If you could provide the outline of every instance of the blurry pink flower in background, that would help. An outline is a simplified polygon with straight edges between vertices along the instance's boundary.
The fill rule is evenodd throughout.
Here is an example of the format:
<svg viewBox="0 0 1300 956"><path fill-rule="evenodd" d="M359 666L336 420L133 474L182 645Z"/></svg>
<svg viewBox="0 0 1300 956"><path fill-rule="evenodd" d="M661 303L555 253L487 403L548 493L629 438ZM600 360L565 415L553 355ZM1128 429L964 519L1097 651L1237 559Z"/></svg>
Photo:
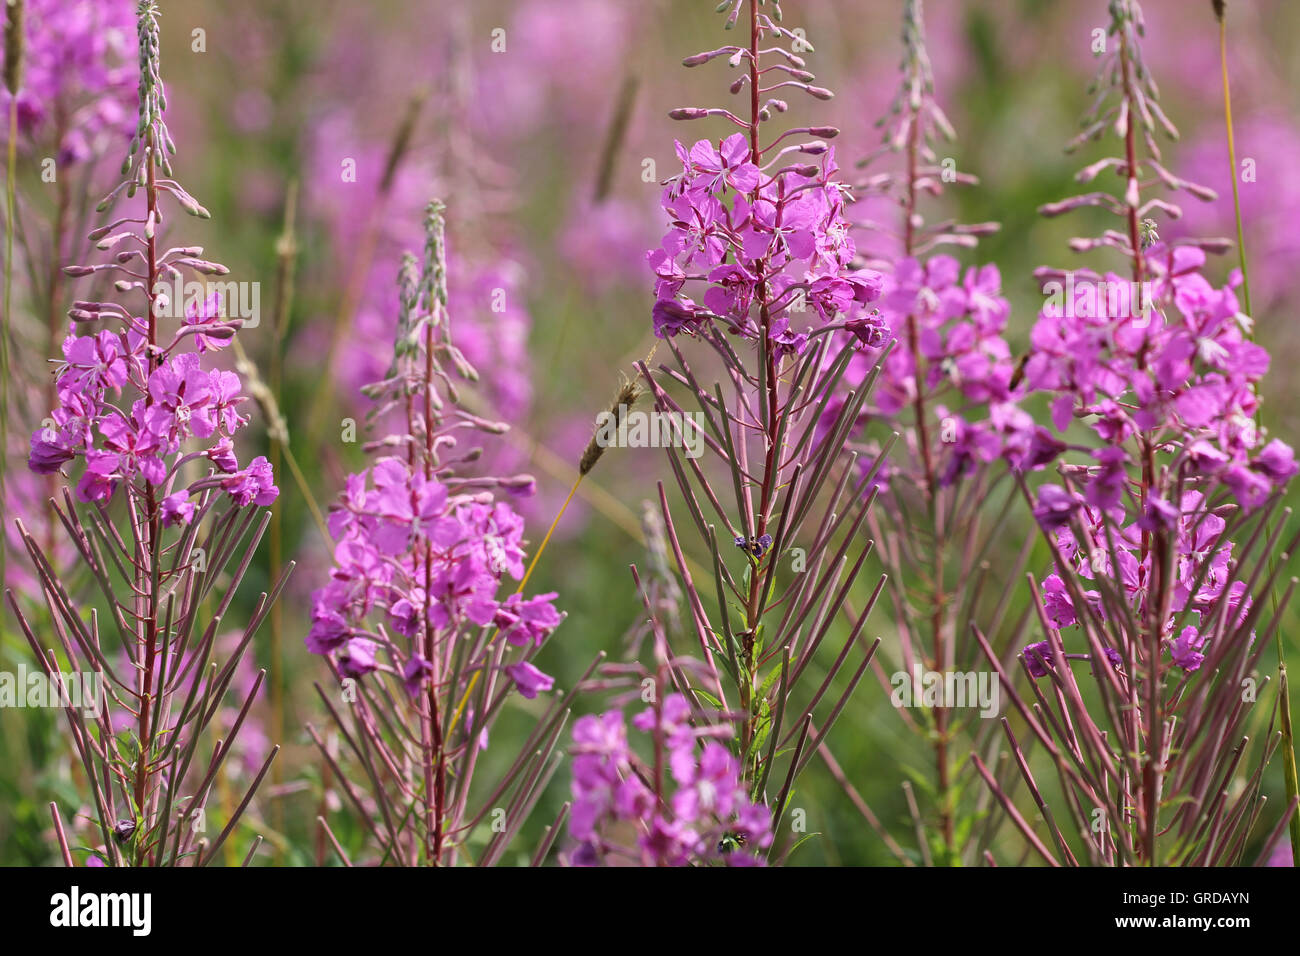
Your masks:
<svg viewBox="0 0 1300 956"><path fill-rule="evenodd" d="M1162 91L1190 97L1194 103L1209 107L1204 112L1205 123L1222 126L1222 92L1218 42L1218 26L1209 0L1144 0L1141 4L1146 36L1161 40L1144 45L1143 54L1150 72L1160 81ZM1229 3L1229 41L1236 54L1230 54L1231 82L1235 101L1249 89L1260 93L1277 87L1277 77L1268 57L1245 51L1263 51L1271 17L1289 4L1287 0L1257 0L1251 3ZM1093 30L1106 27L1110 17L1105 3L1064 4L1073 19L1068 34L1075 40L1064 45L1065 58L1086 75L1094 72L1098 61L1092 56Z"/></svg>
<svg viewBox="0 0 1300 956"><path fill-rule="evenodd" d="M316 162L307 185L309 203L329 231L336 262L334 281L345 284L367 239L374 209L380 209L373 256L347 339L347 350L336 353L332 373L341 380L340 394L353 401L362 386L381 380L390 362L397 294L394 282L402 250L421 247L423 240L409 212L420 209L441 184L430 163L409 156L397 169L386 202L379 199L380 179L384 172L386 147L363 138L347 115L335 114L317 125L310 154ZM531 397L527 339L531 320L525 306L525 269L503 249L480 261L469 261L452 248L450 301L456 320L457 344L480 373L480 388L490 407L483 414L515 421L525 416ZM305 323L301 338L305 347L323 353L328 347L334 315L328 314L319 321ZM344 168L355 169L355 182L344 178Z"/></svg>
<svg viewBox="0 0 1300 956"><path fill-rule="evenodd" d="M1300 132L1295 123L1277 115L1263 113L1246 117L1234 116L1238 184L1251 279L1252 304L1258 313L1294 296L1292 289L1296 263L1300 258L1300 232L1295 225L1300 216L1300 182L1294 172L1300 165ZM1215 189L1219 198L1213 203L1183 202L1184 217L1167 228L1171 238L1187 235L1211 235L1235 238L1232 185L1229 175L1229 163L1222 122L1210 124L1186 146L1181 158L1189 178ZM1237 256L1232 252L1223 260L1235 267Z"/></svg>
<svg viewBox="0 0 1300 956"><path fill-rule="evenodd" d="M477 58L476 91L478 102L494 106L474 111L471 118L483 133L504 139L529 136L542 127L567 126L592 128L594 117L603 118L617 88L627 48L635 34L634 21L640 18L637 4L611 3L606 0L569 0L561 5L549 0L526 0L515 5L515 14L504 28L504 52L488 52Z"/></svg>
<svg viewBox="0 0 1300 956"><path fill-rule="evenodd" d="M22 84L17 95L20 134L32 140L57 139L59 164L81 162L109 148L124 147L135 127L136 67L135 4L129 0L25 0L24 66ZM7 114L10 95L7 89L0 88L0 105Z"/></svg>
<svg viewBox="0 0 1300 956"><path fill-rule="evenodd" d="M606 293L616 286L636 283L638 288L644 280L643 262L645 239L659 224L658 192L648 187L642 202L612 197L602 202L577 201L573 205L560 237L560 250L566 263L588 292L595 294Z"/></svg>

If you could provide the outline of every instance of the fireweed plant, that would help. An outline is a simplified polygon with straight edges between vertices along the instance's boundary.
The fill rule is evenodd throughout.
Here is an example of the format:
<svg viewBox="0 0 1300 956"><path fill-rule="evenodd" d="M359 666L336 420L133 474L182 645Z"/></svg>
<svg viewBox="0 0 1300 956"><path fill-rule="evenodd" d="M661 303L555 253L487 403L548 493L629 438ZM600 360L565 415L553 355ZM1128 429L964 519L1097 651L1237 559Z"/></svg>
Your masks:
<svg viewBox="0 0 1300 956"><path fill-rule="evenodd" d="M1028 690L996 658L982 635L976 634L1029 734L1048 753L1066 801L1051 813L1008 722L1002 723L1025 781L1050 834L1042 839L975 755L971 757L1038 856L1055 865L1210 865L1239 863L1263 809L1261 774L1281 735L1270 726L1260 747L1244 732L1255 714L1259 666L1292 590L1264 617L1278 571L1267 569L1267 555L1291 553L1296 541L1279 550L1281 522L1272 520L1283 484L1297 471L1290 448L1278 440L1266 441L1256 422L1256 386L1268 367L1268 354L1250 339L1251 318L1241 313L1235 292L1240 272L1219 288L1202 275L1207 251L1225 251L1225 240L1160 241L1156 216L1179 217L1176 204L1143 194L1159 184L1208 201L1214 193L1180 178L1162 164L1155 128L1175 136L1141 55L1142 13L1134 0L1111 0L1107 52L1093 89L1098 98L1074 147L1114 129L1125 153L1089 164L1076 178L1086 183L1113 169L1125 184L1121 196L1095 191L1043 207L1047 216L1095 206L1119 216L1122 228L1070 241L1073 250L1115 249L1125 258L1124 274L1039 270L1049 298L1035 326L1024 372L1025 387L1050 399L1053 424L1061 434L1077 419L1093 433L1089 445L1070 444L1058 466L1061 481L1038 488L1033 511L1054 557L1050 575L1028 579L1045 637L1019 654ZM1294 808L1285 808L1271 844Z"/></svg>
<svg viewBox="0 0 1300 956"><path fill-rule="evenodd" d="M719 492L699 462L668 446L668 459L681 493L685 519L674 518L663 484L658 488L665 532L688 604L687 634L670 653L662 640L656 672L667 678L649 688L651 706L633 721L661 752L667 747L677 791L669 797L661 778L643 778L626 755L618 714L575 726L574 812L570 831L583 844L580 862L633 858L678 865L737 860L735 835L744 837L744 853L763 855L774 846L761 823L765 813L778 833L798 776L818 752L870 664L876 645L862 635L883 579L855 619L837 655L827 665L817 656L872 547L860 538L879 461L864 469L843 445L872 384L864 380L823 433L817 429L850 360L863 345L880 346L888 330L868 305L880 297L881 277L875 271L851 269L855 249L843 214L847 189L837 180L832 127L797 127L769 135L767 123L787 111L785 90L830 99L805 68L806 40L781 25L780 5L762 0L728 0L719 7L729 29L741 23L745 41L685 58L689 68L722 58L741 71L730 88L748 102L743 117L726 108L681 108L669 114L680 121L717 117L740 132L675 148L684 168L662 190L669 231L647 258L655 277L654 331L672 353L674 365L638 365L658 411L680 415L684 408L668 391L682 389L700 409L705 446L720 460L729 492ZM683 337L708 347L727 383L706 386L679 344ZM682 544L681 519L707 548L713 581L696 582ZM707 777L712 805L694 806L700 775ZM732 826L733 840L713 842L714 822ZM636 820L621 831L621 853L611 846L613 823ZM700 655L700 668L678 666L686 650ZM819 671L823 678L814 691L804 687ZM694 419L668 417L686 429Z"/></svg>
<svg viewBox="0 0 1300 956"><path fill-rule="evenodd" d="M206 865L233 832L277 752L274 747L217 837L206 835L204 808L262 681L259 672L227 733L202 755L204 732L223 709L236 669L292 566L261 597L229 654L214 653L224 619L268 520L264 510L278 495L268 463L260 456L241 469L233 448L233 435L244 425L238 376L208 365L209 357L232 341L241 321L223 319L211 298L190 302L178 322L167 321L182 308L163 292L186 275L221 275L227 271L193 246L160 246L169 203L201 219L209 215L173 178L169 155L176 151L164 121L166 99L159 69L159 30L155 2L138 4L139 119L119 183L98 207L101 213L122 202L133 207L89 236L111 258L101 264L66 267L75 278L113 277L117 300L77 300L68 314L74 323L54 372L58 405L31 439L30 468L41 474L63 474L76 463L75 498L66 488L52 510L101 592L102 602L92 607L73 594L21 520L16 523L49 608L59 648L43 648L11 591L7 596L17 621L52 685L66 689L70 678L102 687L97 698L64 707L102 845L89 853L112 865ZM57 808L52 805L63 860L73 865Z"/></svg>
<svg viewBox="0 0 1300 956"><path fill-rule="evenodd" d="M928 833L921 860L942 865L978 860L996 818L974 825L989 810L987 792L979 804L959 805L959 794L970 793L974 770L961 752L972 744L989 759L996 722L982 719L978 699L948 700L933 675L975 674L981 657L967 627L986 585L994 595L1006 594L1019 572L991 575L989 558L1019 494L1006 468L1035 468L1043 449L1059 445L1017 405L1012 352L1003 335L1011 308L1001 293L999 271L992 264L962 270L955 258L935 250L976 246L979 236L998 230L998 223L961 224L950 220L927 225L920 212L924 196L940 197L946 182L977 183L939 152L956 135L937 101L925 39L922 3L910 0L903 7L901 83L887 114L878 121L883 144L862 166L897 155L901 169L872 172L857 190L859 258L885 271L879 309L895 347L881 362L879 350L866 349L853 356L844 378L846 386L861 382L880 360L880 377L860 415L864 428L853 446L868 455L880 447L870 439L880 424L904 437L878 475L878 500L867 521L887 574L900 642L899 669L887 675L877 666L906 725L931 744L934 768L929 774L911 773L934 803L931 821L913 821ZM991 612L999 619L1008 607L1004 599ZM882 213L896 213L897 226Z"/></svg>
<svg viewBox="0 0 1300 956"><path fill-rule="evenodd" d="M485 791L470 791L493 725L515 693L531 701L555 684L530 659L562 619L551 593L524 598L524 519L492 492L531 493L532 478L477 476L472 468L483 452L460 442L465 433L501 434L507 428L462 409L455 381L445 364L465 383L478 375L451 340L443 206L435 201L428 207L423 261L405 257L399 279L400 309L393 361L385 379L366 388L376 423L395 415L401 430L365 446L378 456L370 467L348 478L346 490L328 518L336 549L330 583L315 593L307 647L327 658L343 697L316 688L362 776L354 785L316 729L307 728L374 842L377 862L398 865L490 865L500 860L561 761L555 749L567 720L570 695L553 694L512 763ZM324 819L322 824L345 864L351 861ZM508 597L498 593L507 577L522 582ZM543 859L558 830L553 826L536 859ZM481 846L475 831L481 823L492 833Z"/></svg>
<svg viewBox="0 0 1300 956"><path fill-rule="evenodd" d="M8 363L5 352L8 347L55 355L67 330L64 264L90 253L92 246L79 240L90 228L93 203L83 198L103 191L105 177L135 126L135 21L131 3L102 0L73 4L50 0L18 0L5 6L4 87L0 89L0 100L9 121L6 136L8 176L6 203L5 310L6 336L0 340L0 446L7 456L25 446L10 447L8 435L35 426L56 401L53 380L38 363ZM23 515L55 566L63 573L75 564L75 550L61 542L61 530L42 504L56 491L53 481L7 469L0 477L0 499L7 513ZM31 589L32 579L21 562L10 566L0 554L0 579L22 591ZM27 191L14 188L20 154L25 167L40 170L40 186ZM20 296L28 307L11 311L13 272L19 272ZM15 549L22 548L11 522L6 521L6 544ZM99 161L107 152L114 157L107 171Z"/></svg>

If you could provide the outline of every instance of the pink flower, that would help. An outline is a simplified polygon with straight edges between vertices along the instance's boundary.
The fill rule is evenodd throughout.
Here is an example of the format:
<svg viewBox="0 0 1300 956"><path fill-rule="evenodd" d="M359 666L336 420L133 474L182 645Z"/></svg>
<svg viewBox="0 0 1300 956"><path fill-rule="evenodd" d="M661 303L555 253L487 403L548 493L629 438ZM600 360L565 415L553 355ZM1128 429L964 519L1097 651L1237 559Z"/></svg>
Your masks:
<svg viewBox="0 0 1300 956"><path fill-rule="evenodd" d="M1204 656L1201 652L1204 646L1205 640L1200 634L1197 628L1189 625L1183 629L1179 636L1171 643L1170 650L1171 656L1175 664L1188 672L1197 670L1205 660Z"/></svg>
<svg viewBox="0 0 1300 956"><path fill-rule="evenodd" d="M545 674L529 662L523 661L508 665L504 668L505 672L515 683L521 695L528 699L535 699L539 692L549 691L554 685L554 678Z"/></svg>
<svg viewBox="0 0 1300 956"><path fill-rule="evenodd" d="M433 664L416 654L410 658L404 666L402 674L404 687L409 696L414 697L419 693L427 679L433 673Z"/></svg>
<svg viewBox="0 0 1300 956"><path fill-rule="evenodd" d="M260 506L266 506L272 504L278 496L279 490L273 482L273 474L269 463L264 456L258 456L242 471L223 479L222 486L240 506L246 506L251 503Z"/></svg>
<svg viewBox="0 0 1300 956"><path fill-rule="evenodd" d="M739 193L750 193L757 187L759 180L759 170L750 160L750 146L743 133L735 133L723 140L717 149L707 139L696 142L689 152L689 167L693 173L691 189L714 193L725 186Z"/></svg>
<svg viewBox="0 0 1300 956"><path fill-rule="evenodd" d="M558 596L554 591L525 599L519 594L513 594L501 604L495 618L495 622L508 642L516 647L530 644L539 648L547 637L562 621L562 616L551 602Z"/></svg>
<svg viewBox="0 0 1300 956"><path fill-rule="evenodd" d="M197 349L200 354L210 350L219 350L229 345L233 337L231 327L225 321L226 317L221 297L218 292L212 292L202 302L195 300L187 304L183 321L183 325L212 330L193 333Z"/></svg>
<svg viewBox="0 0 1300 956"><path fill-rule="evenodd" d="M162 521L164 526L187 525L192 521L195 511L195 506L189 497L189 493L185 491L180 491L166 497L161 501Z"/></svg>
<svg viewBox="0 0 1300 956"><path fill-rule="evenodd" d="M1057 485L1045 485L1039 488L1037 503L1032 513L1044 530L1050 531L1066 525L1083 504L1082 500L1076 495Z"/></svg>
<svg viewBox="0 0 1300 956"><path fill-rule="evenodd" d="M739 760L717 739L729 734L728 727L697 725L689 703L681 694L673 694L635 716L632 726L653 737L656 746L665 749L675 790L658 798L646 785L644 771L637 773L638 759L630 747L621 710L581 718L574 728L571 835L580 842L571 857L581 865L598 865L607 853L638 860L642 865L684 866L722 858L729 862L759 861L752 850L771 845L771 813L764 805L751 803L740 781ZM623 841L618 824L635 821L644 832L632 846ZM727 850L722 844L726 837L744 836L745 850Z"/></svg>
<svg viewBox="0 0 1300 956"><path fill-rule="evenodd" d="M376 659L377 644L368 638L354 637L345 641L337 658L340 670L346 677L359 678L374 671L378 666Z"/></svg>

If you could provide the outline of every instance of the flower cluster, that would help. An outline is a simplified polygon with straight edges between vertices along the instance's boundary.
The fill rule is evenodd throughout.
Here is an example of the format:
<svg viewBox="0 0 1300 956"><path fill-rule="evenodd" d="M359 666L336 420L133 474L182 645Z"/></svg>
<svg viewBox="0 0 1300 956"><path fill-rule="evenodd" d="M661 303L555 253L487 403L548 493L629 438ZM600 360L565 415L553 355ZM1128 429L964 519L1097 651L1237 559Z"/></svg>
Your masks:
<svg viewBox="0 0 1300 956"><path fill-rule="evenodd" d="M1160 502L1150 516L1126 525L1124 508L1104 510L1080 503L1076 496L1052 484L1040 489L1035 515L1043 526L1054 532L1057 557L1076 578L1092 581L1101 576L1120 589L1125 602L1142 619L1149 613L1148 603L1160 597L1152 593L1154 552L1142 549L1142 533L1159 523L1167 529L1176 558L1164 634L1172 662L1186 671L1196 670L1203 662L1200 621L1220 618L1241 625L1251 605L1246 583L1229 575L1234 543L1223 537L1226 521L1207 506L1201 492L1185 491L1177 508ZM1078 624L1080 613L1059 568L1043 580L1043 609L1048 619L1059 629ZM1111 620L1116 613L1098 590L1086 590L1081 595L1098 619ZM1066 523L1077 511L1085 539L1083 543ZM1174 621L1179 614L1189 622L1179 627ZM1031 672L1038 676L1045 674L1031 664ZM1117 529L1108 542L1107 528Z"/></svg>
<svg viewBox="0 0 1300 956"><path fill-rule="evenodd" d="M1004 402L1011 397L1009 384L1014 370L1009 348L1001 336L1009 313L1009 303L1001 296L999 271L992 265L968 269L963 280L957 260L940 254L923 263L911 257L898 262L880 307L896 336L904 335L906 317L915 316L918 328L918 345L923 364L919 383L917 365L907 350L899 350L885 362L882 384L876 395L877 406L884 414L894 414L910 404L919 387L934 395L943 385L951 384L965 401L982 404Z"/></svg>
<svg viewBox="0 0 1300 956"><path fill-rule="evenodd" d="M716 8L730 28L748 16L737 43L689 56L682 63L691 68L722 58L735 72L731 92L749 91L746 117L726 108L682 107L668 113L676 121L721 120L745 132L675 146L682 171L666 183L659 200L669 220L666 236L646 257L655 277L654 332L662 340L685 334L717 356L727 388L700 385L716 372L693 372L689 350L669 341L672 365L637 365L659 412L684 411L665 386L684 382L710 424L734 498L698 467L683 467L674 448L668 449L673 471L713 565L713 587L696 590L675 530L687 527L661 494L660 507L691 610L692 647L704 652L698 682L674 689L708 688L695 698L717 709L714 718L697 717L700 729L719 721L736 728L734 743L709 742L697 771L693 737L677 728L681 715L645 717L656 736L656 767L647 775L616 755L586 762L578 787L583 791L637 778L651 794L652 829L638 847L619 850L619 856L674 864L694 860L735 844L735 832L761 847L770 835L754 836L759 798L778 820L811 754L797 728L809 726L824 703L835 715L853 694L880 644L857 644L875 595L860 609L849 645L828 665L822 690L807 696L794 688L821 642L802 638L803 620L789 609L815 607L831 587L846 595L865 565L841 561L867 517L870 500L859 479L847 505L822 494L828 475L850 475L855 458L846 441L870 388L821 419L857 350L880 345L888 331L872 304L882 296L882 275L854 265L857 253L844 212L849 195L827 141L839 134L832 126L802 126L772 130L791 108L782 96L795 89L821 102L833 97L806 68L807 36L781 25L781 5L763 0L727 0ZM821 527L807 547L820 550L843 538L839 555L814 573L795 573L787 584L778 556L804 537L803 528ZM672 674L680 672L661 619L652 614L649 623ZM612 823L634 806L639 784L627 782L632 804L595 803ZM674 751L675 798L664 797L664 747ZM833 704L824 693L855 661L858 667ZM581 841L593 836L581 819L594 813L589 800L574 815ZM606 843L619 840L603 833L583 853L599 860ZM732 575L729 540L742 552L744 575ZM694 794L702 772L709 789ZM815 442L819 426L832 438ZM769 799L767 785L784 780ZM692 801L711 809L702 818ZM708 517L694 505L707 500Z"/></svg>
<svg viewBox="0 0 1300 956"><path fill-rule="evenodd" d="M1267 351L1247 338L1251 320L1240 312L1234 289L1240 274L1218 290L1201 274L1206 255L1200 248L1154 246L1145 257L1152 279L1140 286L1113 275L1073 283L1068 300L1048 304L1032 331L1032 352L1024 368L1027 388L1053 394L1052 419L1062 433L1074 418L1085 418L1103 445L1092 453L1100 465L1092 470L1085 497L1096 508L1119 506L1125 490L1124 469L1131 461L1124 447L1138 434L1172 455L1175 467L1188 475L1213 477L1227 486L1247 509L1257 506L1297 471L1290 448L1277 439L1263 445L1254 421L1258 403L1254 389L1270 365ZM1148 501L1148 510L1165 512L1165 501Z"/></svg>
<svg viewBox="0 0 1300 956"><path fill-rule="evenodd" d="M1207 507L1201 492L1185 491L1177 509L1169 508L1176 572L1166 607L1171 618L1166 627L1167 647L1173 663L1187 671L1196 670L1204 660L1200 621L1223 617L1230 622L1241 623L1252 605L1245 582L1230 577L1233 543L1222 536L1227 522ZM1086 505L1079 508L1080 522L1087 537L1083 545L1072 529L1064 524L1061 516L1075 512L1075 501L1055 484L1041 488L1036 515L1041 523L1054 529L1056 552L1071 574L1090 582L1101 576L1122 590L1123 600L1143 618L1147 613L1152 579L1153 553L1142 554L1141 533L1152 525L1141 519L1125 526L1123 509L1116 509L1109 514L1111 526L1119 530L1108 543L1104 512ZM1060 629L1080 622L1074 599L1061 574L1054 572L1043 580L1043 609L1048 619ZM1109 620L1114 613L1098 590L1086 590L1081 595L1100 620ZM1176 627L1171 615L1184 615L1188 623ZM1036 677L1046 674L1030 660L1030 670Z"/></svg>
<svg viewBox="0 0 1300 956"><path fill-rule="evenodd" d="M1220 538L1226 523L1217 511L1229 493L1247 511L1259 506L1298 471L1291 448L1277 439L1262 443L1255 424L1256 385L1270 364L1266 350L1247 339L1250 319L1239 312L1233 281L1217 289L1201 274L1205 252L1190 245L1168 249L1156 246L1145 256L1151 282L1139 287L1112 275L1078 283L1062 302L1049 304L1035 326L1025 373L1027 387L1053 396L1052 419L1062 433L1076 417L1087 421L1099 442L1090 452L1093 464L1073 469L1081 491L1052 484L1039 489L1034 515L1045 529L1056 533L1058 553L1081 579L1099 573L1122 586L1129 602L1145 615L1156 553L1142 537L1158 531L1167 534L1178 565L1170 577L1165 639L1172 661L1186 670L1195 670L1203 660L1198 624L1203 615L1222 612L1236 622L1250 607L1243 580L1224 590L1233 544ZM1045 610L1058 627L1074 625L1078 615L1058 569L1044 581ZM1144 449L1159 449L1170 473L1200 490L1182 490L1170 480L1156 485L1152 474L1139 481L1129 471L1143 461ZM1102 620L1110 614L1095 590L1084 593ZM1174 616L1190 608L1192 622L1175 630ZM1082 545L1069 525L1076 516L1087 539Z"/></svg>
<svg viewBox="0 0 1300 956"><path fill-rule="evenodd" d="M452 474L453 465L477 458L477 452L451 460L457 444L454 436L473 416L448 414L436 388L445 380L454 399L455 392L435 356L446 354L466 377L475 377L472 366L451 342L447 300L447 260L441 204L433 203L428 210L425 260L421 269L409 254L400 273L401 305L393 363L385 380L365 389L377 401L375 416L404 409L403 432L376 444L380 447L404 446L406 455L380 457L368 468L349 477L341 500L330 510L329 529L336 542L330 583L313 594L312 623L305 642L312 652L333 657L342 675L355 679L382 669L399 676L413 698L449 667L457 636L491 627L511 646L524 650L512 664L499 666L526 699L552 688L554 680L526 660L563 619L551 602L556 594L497 596L503 578L524 581L523 520L508 503L494 499L492 486L513 493L529 493L535 484L529 476L464 478ZM479 420L477 427L499 432L503 427ZM407 639L399 643L390 637L389 630Z"/></svg>
<svg viewBox="0 0 1300 956"><path fill-rule="evenodd" d="M116 250L105 263L64 268L70 277L116 275L116 289L143 295L144 316L115 301L75 301L69 315L76 329L63 341L63 360L55 371L57 406L32 436L29 468L50 475L79 457L86 466L75 490L82 501L107 502L123 482L146 503L149 520L159 517L164 525L189 524L201 504L224 492L239 506L271 504L278 494L268 461L260 456L241 470L233 449L233 436L248 420L239 413L241 382L234 372L203 366L200 354L227 346L243 322L225 317L219 294L192 294L168 341L162 339L164 319L179 310L168 290L203 285L184 281L186 273L202 278L228 274L225 266L202 258L202 246L173 246L158 255L155 240L166 218L159 200L166 194L186 213L208 219L208 212L171 177L168 155L175 149L163 118L165 98L157 64L157 28L153 6L142 7L138 41L142 50L139 119L122 180L98 206L102 212L124 197L136 207L88 236L100 251ZM208 468L206 474L187 478L190 463Z"/></svg>
<svg viewBox="0 0 1300 956"><path fill-rule="evenodd" d="M335 654L342 673L355 678L378 669L380 642L392 653L409 692L415 694L433 666L419 651L403 652L386 639L380 627L367 624L377 611L390 629L408 638L418 637L426 622L440 633L455 632L466 626L497 627L508 644L519 647L538 647L563 618L553 605L554 593L524 599L518 593L503 599L496 596L503 578L523 579L523 521L508 504L481 493L452 494L437 478L427 478L401 458L385 457L370 468L349 477L343 499L330 515L329 528L336 541L331 582L314 594L312 621L306 644L313 653ZM553 680L525 661L505 668L525 698L551 688Z"/></svg>
<svg viewBox="0 0 1300 956"><path fill-rule="evenodd" d="M24 0L23 81L17 95L19 129L26 138L55 137L59 166L86 160L110 147L127 143L134 126L133 107L137 80L134 5L128 0ZM7 112L10 93L0 88L0 103Z"/></svg>
<svg viewBox="0 0 1300 956"><path fill-rule="evenodd" d="M137 490L159 488L163 525L188 524L195 514L195 499L207 488L228 494L238 505L270 505L278 495L268 461L260 455L242 470L233 451L233 435L249 420L237 411L244 400L238 375L228 370L204 368L198 353L184 350L184 346L228 339L237 324L215 319L208 323L184 325L151 366L145 322L101 303L79 302L78 308L122 320L122 329L68 336L63 345L64 360L56 377L58 404L43 427L32 434L29 467L38 473L54 473L79 456L86 465L75 491L82 501L107 501L124 480ZM208 474L186 483L181 468L192 461L210 466ZM138 395L126 410L120 396L128 389Z"/></svg>
<svg viewBox="0 0 1300 956"><path fill-rule="evenodd" d="M655 767L644 767L630 746L623 711L617 710L581 718L574 727L571 835L579 842L570 859L577 865L683 866L722 862L728 865L751 865L761 862L752 852L772 844L772 815L765 805L752 803L739 779L739 762L717 738L729 734L724 726L693 726L691 708L685 697L675 693L632 718L633 727L652 737L657 755ZM618 830L629 825L636 827L636 840L620 839ZM675 787L670 795L664 791L664 760Z"/></svg>
<svg viewBox="0 0 1300 956"><path fill-rule="evenodd" d="M905 428L909 444L928 443L926 451L914 446L910 459L921 460L928 453L937 487L948 487L980 466L1002 458L1017 469L1037 469L1053 456L1061 444L1017 405L1021 390L1013 385L1016 364L1003 334L1011 308L1001 293L1000 273L995 265L971 266L962 274L960 264L950 256L936 254L923 262L910 256L899 261L892 272L885 275L879 309L889 340L897 343L883 359L869 417L900 423L922 400L925 419L924 428ZM880 350L866 349L852 359L845 379L851 383L861 382L880 356ZM885 465L883 477L901 475L916 478L908 467L893 460Z"/></svg>
<svg viewBox="0 0 1300 956"><path fill-rule="evenodd" d="M980 237L998 231L998 222L965 224L944 216L928 223L923 199L941 199L950 184L974 185L978 177L957 169L951 157L956 132L938 102L921 0L902 0L902 56L895 94L875 125L881 132L880 146L858 165L870 168L866 178L855 184L857 200L851 209L862 262L884 271L879 311L884 333L879 342L851 357L837 405L848 405L874 380L853 446L866 479L864 491L878 498L871 525L897 616L897 670L975 670L974 646L961 638L981 616L981 593L1010 586L1017 572L989 582L968 555L987 552L1004 538L999 519L988 520L990 494L1007 469L1038 467L1044 435L1018 403L1014 362L1004 335L1010 312L995 265L962 267L957 259L938 250L974 249ZM933 755L933 777L926 788L932 794L937 837L924 850L946 865L975 860L979 852L961 820L981 811L962 802L957 755L968 749L961 720L938 702L923 725L907 720L907 729L922 732ZM834 439L823 415L822 434Z"/></svg>
<svg viewBox="0 0 1300 956"><path fill-rule="evenodd" d="M874 171L857 186L858 197L852 209L863 262L880 265L885 274L879 307L885 330L880 347L892 342L865 418L882 419L905 438L908 454L892 456L881 477L895 476L924 488L931 497L1000 457L1021 468L1037 434L1031 418L1015 406L1015 364L1003 335L1011 308L1002 294L1000 272L992 264L963 269L953 256L934 253L939 248L975 248L980 237L998 231L999 223L925 222L920 199L942 196L948 183L975 185L979 178L940 161L940 144L955 140L956 132L938 103L921 2L906 0L902 10L902 54L899 83L887 112L874 124L882 130L880 149L862 162ZM845 379L856 388L880 354L870 351L853 359ZM898 154L896 165L876 167L880 158Z"/></svg>
<svg viewBox="0 0 1300 956"><path fill-rule="evenodd" d="M661 338L695 330L702 321L720 320L731 333L753 339L761 334L750 313L757 309L768 317L768 336L778 354L800 354L807 348L809 328L797 324L810 305L823 324L839 321L865 343L875 344L883 334L882 323L865 306L881 296L881 275L871 270L850 270L856 249L843 216L844 187L835 180L834 148L817 141L789 149L820 156L820 162L786 165L770 173L754 164L751 147L742 133L733 134L716 145L703 139L688 149L679 142L675 146L684 171L665 186L661 201L670 223L660 247L646 256L656 278L653 331ZM682 293L688 279L707 284L701 305Z"/></svg>

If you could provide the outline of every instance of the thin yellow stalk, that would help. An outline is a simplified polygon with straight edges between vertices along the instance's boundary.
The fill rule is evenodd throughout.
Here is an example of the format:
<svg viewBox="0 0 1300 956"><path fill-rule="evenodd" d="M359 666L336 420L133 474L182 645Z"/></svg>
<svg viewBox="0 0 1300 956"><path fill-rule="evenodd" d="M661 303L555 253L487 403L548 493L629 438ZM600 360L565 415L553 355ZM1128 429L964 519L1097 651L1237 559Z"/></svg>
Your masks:
<svg viewBox="0 0 1300 956"><path fill-rule="evenodd" d="M547 546L555 530L586 476L591 472L606 451L594 433L579 460L577 478L543 538L515 592L516 596L522 593ZM634 380L624 380L611 403L608 413L621 425L627 412L645 392ZM449 739L458 724L470 697L478 682L482 673L482 669L474 672L448 726L445 737ZM487 642L489 646L501 632L497 627Z"/></svg>
<svg viewBox="0 0 1300 956"><path fill-rule="evenodd" d="M518 595L522 593L547 546L555 530L585 477L585 473L579 475L552 522L528 566L524 575L514 593ZM481 669L474 673L449 723L445 736L449 739L455 730L470 697L477 684L482 673ZM499 627L488 640L489 646L500 633Z"/></svg>
<svg viewBox="0 0 1300 956"><path fill-rule="evenodd" d="M1239 188L1227 60L1226 29L1226 18L1219 16L1219 43L1226 129L1230 168L1230 178L1232 185L1236 231L1240 267L1242 274L1242 289L1246 315L1253 316L1249 288L1247 262L1240 202Z"/></svg>
<svg viewBox="0 0 1300 956"><path fill-rule="evenodd" d="M332 547L333 543L324 514L317 503L308 483L300 466L288 443L282 443L281 450L299 489L303 493L305 501L317 527L327 545Z"/></svg>

